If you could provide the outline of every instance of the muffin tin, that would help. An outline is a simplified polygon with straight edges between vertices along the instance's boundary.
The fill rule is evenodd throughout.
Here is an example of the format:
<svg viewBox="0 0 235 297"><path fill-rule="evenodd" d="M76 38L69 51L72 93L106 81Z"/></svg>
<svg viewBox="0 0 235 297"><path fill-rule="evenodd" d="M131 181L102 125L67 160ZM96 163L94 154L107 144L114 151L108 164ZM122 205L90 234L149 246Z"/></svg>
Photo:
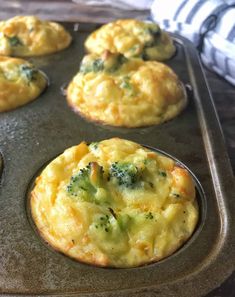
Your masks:
<svg viewBox="0 0 235 297"><path fill-rule="evenodd" d="M86 121L70 109L63 94L63 88L77 72L84 53L83 44L87 35L98 26L91 24L76 24L68 23L64 26L70 31L74 39L72 45L64 51L48 56L28 59L48 75L50 82L48 89L36 100L18 109L0 114L0 151L3 157L3 170L1 178L0 201L0 247L0 294L5 295L11 294L18 295L107 296L172 296L177 297L202 296L220 284L235 269L235 206L233 202L234 192L232 172L224 144L223 137L210 93L196 51L189 41L172 34L177 47L177 54L166 63L177 73L184 84L188 85L189 103L185 110L176 118L162 125L143 128L117 128L101 125ZM164 151L178 159L195 173L201 212L200 222L192 238L176 253L160 262L136 268L126 269L112 269L95 267L77 262L47 247L39 237L33 226L28 208L28 195L32 181L42 167L67 148L84 140L88 142L97 141L115 136L128 139Z"/></svg>

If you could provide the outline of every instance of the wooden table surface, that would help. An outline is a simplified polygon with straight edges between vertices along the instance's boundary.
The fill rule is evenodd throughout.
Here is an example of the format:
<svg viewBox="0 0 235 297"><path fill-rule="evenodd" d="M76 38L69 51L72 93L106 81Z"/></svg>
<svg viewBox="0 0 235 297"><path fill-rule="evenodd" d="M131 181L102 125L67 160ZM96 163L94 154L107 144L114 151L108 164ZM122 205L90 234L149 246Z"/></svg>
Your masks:
<svg viewBox="0 0 235 297"><path fill-rule="evenodd" d="M225 140L233 171L235 174L235 87L228 83L224 79L205 69L207 78L213 97L214 101L219 117L223 132L224 132ZM75 5L71 1L65 0L50 1L46 0L38 1L12 1L0 0L0 18L7 18L20 13L32 13L32 9L34 8L37 14L41 15L47 19L48 14L53 13L52 19L56 19L56 13L60 13L60 10L63 10L63 17L67 18L65 10L66 8L71 20L79 16L84 12L84 8L75 7ZM219 287L208 294L206 297L235 297L235 270L232 275ZM138 17L144 18L149 14L146 11L141 14L136 11L133 15L137 13ZM60 6L56 4L56 2L60 2ZM94 15L97 17L97 10ZM44 5L40 5L42 1ZM99 9L99 13L103 11ZM114 15L118 17L118 13ZM85 17L82 21L86 21ZM126 12L121 17L124 17ZM46 6L48 10L45 9ZM115 16L112 15L111 18Z"/></svg>

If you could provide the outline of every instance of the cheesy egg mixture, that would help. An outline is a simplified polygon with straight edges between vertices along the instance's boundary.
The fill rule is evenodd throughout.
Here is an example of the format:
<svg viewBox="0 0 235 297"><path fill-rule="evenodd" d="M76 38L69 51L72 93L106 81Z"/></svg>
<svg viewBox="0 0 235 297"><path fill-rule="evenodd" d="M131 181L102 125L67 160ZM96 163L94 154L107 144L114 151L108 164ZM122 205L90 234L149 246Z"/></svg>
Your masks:
<svg viewBox="0 0 235 297"><path fill-rule="evenodd" d="M32 216L40 233L49 244L59 251L77 260L91 264L102 266L117 267L132 267L156 261L168 256L178 249L192 234L198 221L198 207L195 195L195 189L193 181L188 171L180 167L171 159L143 147L136 143L118 138L114 138L88 145L84 142L68 149L49 164L37 179L31 195L31 208Z"/></svg>
<svg viewBox="0 0 235 297"><path fill-rule="evenodd" d="M33 66L32 64L26 61L21 59L8 57L0 56L0 112L7 111L13 109L37 98L40 94L45 88L47 84L47 80L44 74Z"/></svg>
<svg viewBox="0 0 235 297"><path fill-rule="evenodd" d="M69 85L67 92L67 100L74 110L91 120L114 126L135 127L145 126L159 124L173 118L180 113L186 105L187 101L185 91L182 84L175 73L167 66L159 62L153 61L144 61L141 59L127 59L121 54L113 54L106 51L100 56L92 54L85 56L81 64L80 70Z"/></svg>
<svg viewBox="0 0 235 297"><path fill-rule="evenodd" d="M17 16L9 20L0 22L0 55L17 56L25 57L26 56L36 56L48 54L56 52L68 47L72 39L70 35L62 26L57 23L46 21L41 20L34 16Z"/></svg>
<svg viewBox="0 0 235 297"><path fill-rule="evenodd" d="M114 53L121 53L128 57L140 57L146 60L154 60L163 61L172 57L175 52L175 47L171 38L165 31L161 30L157 24L153 23L147 23L142 21L131 19L119 20L107 24L95 31L88 37L85 43L86 49L91 53L101 54L104 50L108 50Z"/></svg>

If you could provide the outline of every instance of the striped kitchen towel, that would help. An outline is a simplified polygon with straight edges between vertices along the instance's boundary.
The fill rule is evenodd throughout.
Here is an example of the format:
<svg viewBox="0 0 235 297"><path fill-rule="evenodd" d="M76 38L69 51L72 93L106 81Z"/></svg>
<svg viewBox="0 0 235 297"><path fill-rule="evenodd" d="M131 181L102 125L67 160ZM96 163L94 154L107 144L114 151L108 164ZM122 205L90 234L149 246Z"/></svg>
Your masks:
<svg viewBox="0 0 235 297"><path fill-rule="evenodd" d="M155 0L152 5L151 10L151 16L153 20L160 24L161 27L168 31L177 33L189 39L197 46L201 53L201 57L204 64L226 79L231 83L235 85L235 0L173 0Z"/></svg>

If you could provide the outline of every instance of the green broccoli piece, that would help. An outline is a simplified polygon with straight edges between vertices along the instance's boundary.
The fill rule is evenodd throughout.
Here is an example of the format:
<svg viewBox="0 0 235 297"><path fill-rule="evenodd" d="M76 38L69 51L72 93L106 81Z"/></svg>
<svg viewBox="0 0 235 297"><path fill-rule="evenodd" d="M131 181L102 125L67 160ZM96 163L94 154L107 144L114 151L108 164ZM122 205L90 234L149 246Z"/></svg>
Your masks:
<svg viewBox="0 0 235 297"><path fill-rule="evenodd" d="M85 62L85 63L83 62L80 67L80 72L83 72L81 73L86 74L90 72L95 72L95 73L103 70L104 68L104 62L103 60L99 58L100 59L96 59L93 61Z"/></svg>
<svg viewBox="0 0 235 297"><path fill-rule="evenodd" d="M140 46L137 44L136 44L129 49L129 50L132 55L138 55L139 54Z"/></svg>
<svg viewBox="0 0 235 297"><path fill-rule="evenodd" d="M4 36L7 38L10 45L11 46L13 47L23 45L22 41L16 36L11 36L13 37L8 36Z"/></svg>
<svg viewBox="0 0 235 297"><path fill-rule="evenodd" d="M98 72L103 70L104 68L104 63L102 59L96 59L92 64L92 71L94 72Z"/></svg>
<svg viewBox="0 0 235 297"><path fill-rule="evenodd" d="M106 71L112 73L118 71L122 65L128 61L128 59L122 54L114 54L109 56L108 56L106 60L105 67Z"/></svg>
<svg viewBox="0 0 235 297"><path fill-rule="evenodd" d="M167 177L167 175L165 171L159 171L159 175L163 177Z"/></svg>
<svg viewBox="0 0 235 297"><path fill-rule="evenodd" d="M117 219L116 219L111 215L104 214L97 216L89 228L89 236L92 240L98 246L100 250L115 257L120 257L120 253L121 254L128 252L129 248L128 226L121 226Z"/></svg>
<svg viewBox="0 0 235 297"><path fill-rule="evenodd" d="M36 68L28 66L29 65L20 65L19 70L20 68L20 72L25 78L29 83L36 80L37 79L38 71Z"/></svg>
<svg viewBox="0 0 235 297"><path fill-rule="evenodd" d="M101 215L99 219L97 223L96 221L95 228L98 229L102 229L106 232L109 232L110 230L110 219L108 215L103 215L102 217Z"/></svg>
<svg viewBox="0 0 235 297"><path fill-rule="evenodd" d="M153 212L148 212L150 213L145 214L145 218L148 219L152 220L154 217L152 213Z"/></svg>
<svg viewBox="0 0 235 297"><path fill-rule="evenodd" d="M147 33L151 35L154 39L158 39L159 38L161 34L161 30L160 27L154 24L155 25L150 24L153 26L147 28Z"/></svg>
<svg viewBox="0 0 235 297"><path fill-rule="evenodd" d="M100 58L99 58L92 60L91 59L87 61L86 59L82 61L81 65L80 66L80 72L84 74L86 74L90 72L95 72L95 73L103 71L106 71L112 73L116 71L120 68L122 64L123 64L128 60L121 54L112 54L108 52L107 52Z"/></svg>
<svg viewBox="0 0 235 297"><path fill-rule="evenodd" d="M97 150L99 145L99 142L92 142L91 144L90 142L89 148L91 148L93 150Z"/></svg>
<svg viewBox="0 0 235 297"><path fill-rule="evenodd" d="M126 76L125 76L121 82L120 87L126 89L130 91L132 91L132 84L130 82L130 77Z"/></svg>
<svg viewBox="0 0 235 297"><path fill-rule="evenodd" d="M134 188L140 180L141 176L141 172L139 170L134 164L130 163L118 162L116 162L112 164L110 168L110 178L112 178L116 180L119 186L123 186L129 188Z"/></svg>
<svg viewBox="0 0 235 297"><path fill-rule="evenodd" d="M148 53L148 49L158 45L160 44L161 38L160 40L161 34L161 30L159 26L155 24L152 24L145 29L146 35L148 37L146 42L145 43L142 54L142 59L147 60L149 59Z"/></svg>
<svg viewBox="0 0 235 297"><path fill-rule="evenodd" d="M131 216L127 214L121 214L117 217L117 221L119 225L121 230L126 230L131 226L132 220Z"/></svg>
<svg viewBox="0 0 235 297"><path fill-rule="evenodd" d="M101 191L97 190L104 187L103 167L99 165L99 164L95 162L90 162L86 167L79 170L79 171L76 175L72 176L69 184L67 187L67 191L69 195L77 197L84 201L91 202L98 204L103 201L103 203L106 199L106 192L103 188L103 191Z"/></svg>
<svg viewBox="0 0 235 297"><path fill-rule="evenodd" d="M173 196L176 198L181 198L180 194L176 193L173 193Z"/></svg>

